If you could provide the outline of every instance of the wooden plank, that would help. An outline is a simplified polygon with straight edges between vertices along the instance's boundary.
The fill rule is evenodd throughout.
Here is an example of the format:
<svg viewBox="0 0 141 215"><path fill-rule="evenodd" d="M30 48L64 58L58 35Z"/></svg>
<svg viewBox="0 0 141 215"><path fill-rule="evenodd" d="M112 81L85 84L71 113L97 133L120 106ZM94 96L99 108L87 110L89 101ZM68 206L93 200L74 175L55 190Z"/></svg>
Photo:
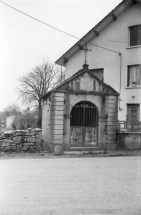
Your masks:
<svg viewBox="0 0 141 215"><path fill-rule="evenodd" d="M64 57L63 60L64 58L64 63L65 65L68 61L68 59Z"/></svg>
<svg viewBox="0 0 141 215"><path fill-rule="evenodd" d="M112 12L112 16L115 21L117 21L117 16L113 13Z"/></svg>
<svg viewBox="0 0 141 215"><path fill-rule="evenodd" d="M94 29L95 30L93 30L97 37L98 35L99 37L99 32L98 31Z"/></svg>
<svg viewBox="0 0 141 215"><path fill-rule="evenodd" d="M83 46L80 44L78 44L78 45L81 51L82 49L83 51Z"/></svg>

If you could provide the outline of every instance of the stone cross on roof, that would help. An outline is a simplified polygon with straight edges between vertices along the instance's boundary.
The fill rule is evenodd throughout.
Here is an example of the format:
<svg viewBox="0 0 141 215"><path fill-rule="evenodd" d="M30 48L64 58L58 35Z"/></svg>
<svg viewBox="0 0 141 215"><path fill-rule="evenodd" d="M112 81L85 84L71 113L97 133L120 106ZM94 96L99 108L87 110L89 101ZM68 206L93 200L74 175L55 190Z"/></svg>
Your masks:
<svg viewBox="0 0 141 215"><path fill-rule="evenodd" d="M83 49L85 52L85 64L87 64L87 52L89 51L93 51L87 48L87 43Z"/></svg>

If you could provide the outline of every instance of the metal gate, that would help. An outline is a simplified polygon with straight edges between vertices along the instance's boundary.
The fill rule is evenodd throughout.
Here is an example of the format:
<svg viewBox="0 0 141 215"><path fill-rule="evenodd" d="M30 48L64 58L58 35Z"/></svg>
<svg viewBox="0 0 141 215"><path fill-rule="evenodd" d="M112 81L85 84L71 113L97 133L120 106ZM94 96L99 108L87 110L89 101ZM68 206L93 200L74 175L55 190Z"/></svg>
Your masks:
<svg viewBox="0 0 141 215"><path fill-rule="evenodd" d="M73 107L71 113L70 125L71 129L70 141L71 147L75 146L78 147L82 147L93 146L97 145L98 127L98 112L96 108L92 103L88 102L80 102Z"/></svg>

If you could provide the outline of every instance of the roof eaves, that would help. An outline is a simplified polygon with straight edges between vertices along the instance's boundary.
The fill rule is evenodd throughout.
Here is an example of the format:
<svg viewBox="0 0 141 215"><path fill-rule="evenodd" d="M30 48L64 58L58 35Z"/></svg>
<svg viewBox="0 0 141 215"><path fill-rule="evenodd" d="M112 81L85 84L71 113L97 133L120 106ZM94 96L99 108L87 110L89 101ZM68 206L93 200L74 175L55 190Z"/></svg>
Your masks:
<svg viewBox="0 0 141 215"><path fill-rule="evenodd" d="M84 43L88 43L88 41L86 41L86 39L90 33L97 29L103 22L111 16L112 16L113 13L120 7L125 3L131 0L124 0L118 5L107 15L94 27L86 34L76 43L66 52L56 61L55 62L56 64L61 65L63 64L59 64L59 61L66 58L66 56L70 51L74 49L74 47L78 46L78 50L80 49L78 45L80 44L81 46L80 42L83 41ZM63 66L65 66L64 64Z"/></svg>

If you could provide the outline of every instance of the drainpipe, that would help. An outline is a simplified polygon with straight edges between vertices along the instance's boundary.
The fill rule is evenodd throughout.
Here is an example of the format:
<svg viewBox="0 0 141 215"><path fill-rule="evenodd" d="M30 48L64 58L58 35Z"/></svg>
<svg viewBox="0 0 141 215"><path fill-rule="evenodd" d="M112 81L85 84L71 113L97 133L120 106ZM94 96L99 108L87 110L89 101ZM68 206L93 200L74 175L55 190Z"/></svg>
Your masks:
<svg viewBox="0 0 141 215"><path fill-rule="evenodd" d="M107 154L107 117L108 117L106 112L106 120L105 131L106 139L106 143L104 144L104 148L103 153L106 154ZM107 103L107 105L108 105L108 104Z"/></svg>
<svg viewBox="0 0 141 215"><path fill-rule="evenodd" d="M123 54L119 53L120 59L120 80L119 93L120 94L119 97L119 111L123 110L122 109L120 106L121 96L121 78L122 64L122 55Z"/></svg>

